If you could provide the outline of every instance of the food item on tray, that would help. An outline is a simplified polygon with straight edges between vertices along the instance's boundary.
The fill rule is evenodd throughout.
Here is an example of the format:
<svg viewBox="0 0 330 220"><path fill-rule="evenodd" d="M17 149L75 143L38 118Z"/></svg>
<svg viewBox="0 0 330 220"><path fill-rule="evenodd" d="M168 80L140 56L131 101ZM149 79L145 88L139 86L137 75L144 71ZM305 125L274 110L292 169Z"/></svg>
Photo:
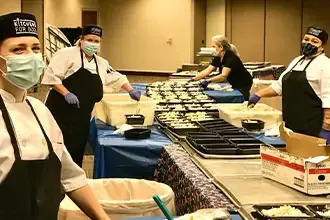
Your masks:
<svg viewBox="0 0 330 220"><path fill-rule="evenodd" d="M199 95L195 96L196 99L201 100L205 99L209 99L210 98L206 95Z"/></svg>
<svg viewBox="0 0 330 220"><path fill-rule="evenodd" d="M266 105L258 104L256 104L253 108L249 108L247 107L247 103L242 103L244 104L237 104L229 106L227 106L225 107L232 111L240 111L257 112L264 111L262 112L269 111L274 111L276 110Z"/></svg>
<svg viewBox="0 0 330 220"><path fill-rule="evenodd" d="M267 209L265 209L261 210L261 213L266 216L269 217L281 217L288 216L303 217L307 217L308 215L304 213L300 210L296 208L289 205L285 205L277 208Z"/></svg>
<svg viewBox="0 0 330 220"><path fill-rule="evenodd" d="M194 213L186 214L185 215L178 218L175 219L177 220L216 220L214 219L223 220L227 220L231 219L231 217L227 210L218 208L219 209L202 209L195 212Z"/></svg>
<svg viewBox="0 0 330 220"><path fill-rule="evenodd" d="M326 210L328 211L317 211L317 215L318 214L325 217L330 217L330 210Z"/></svg>

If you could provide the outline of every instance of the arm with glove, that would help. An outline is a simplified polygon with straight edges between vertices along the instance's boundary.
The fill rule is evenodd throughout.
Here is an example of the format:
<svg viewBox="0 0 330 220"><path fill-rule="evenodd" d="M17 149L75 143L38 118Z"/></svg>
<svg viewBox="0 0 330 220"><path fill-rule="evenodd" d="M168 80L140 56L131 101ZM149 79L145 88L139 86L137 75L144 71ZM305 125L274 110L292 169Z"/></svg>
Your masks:
<svg viewBox="0 0 330 220"><path fill-rule="evenodd" d="M324 114L323 125L320 133L320 137L326 140L326 144L329 145L330 143L330 109L324 109Z"/></svg>
<svg viewBox="0 0 330 220"><path fill-rule="evenodd" d="M224 82L226 80L230 73L231 69L227 67L223 67L222 70L221 74L212 78L207 80L203 80L200 84L203 88L207 88L208 84L212 82Z"/></svg>

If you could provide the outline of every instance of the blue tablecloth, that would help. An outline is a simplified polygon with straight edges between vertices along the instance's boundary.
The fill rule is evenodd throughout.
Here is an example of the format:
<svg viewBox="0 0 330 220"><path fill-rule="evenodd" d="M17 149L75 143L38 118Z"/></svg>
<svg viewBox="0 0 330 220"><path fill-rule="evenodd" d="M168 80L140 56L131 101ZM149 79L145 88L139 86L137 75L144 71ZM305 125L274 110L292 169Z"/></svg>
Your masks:
<svg viewBox="0 0 330 220"><path fill-rule="evenodd" d="M280 146L284 147L285 146L285 142L279 137L268 137L263 134L258 134L260 135L253 135L255 138L267 144L273 145L275 147L282 147Z"/></svg>
<svg viewBox="0 0 330 220"><path fill-rule="evenodd" d="M155 126L150 127L152 131L150 138L142 140L127 140L121 135L117 134L113 134L115 128L111 127L99 120L94 118L91 122L89 140L94 152L94 178L144 178L149 179L153 177L155 169L157 165L157 161L162 151L163 147L171 143L173 143Z"/></svg>
<svg viewBox="0 0 330 220"><path fill-rule="evenodd" d="M237 90L236 90L229 92L221 91L209 90L205 90L204 93L209 96L216 100L217 103L242 103L244 102L244 98L242 94ZM142 92L142 94L145 94L147 84L145 83L134 83L132 84L133 88L134 88ZM228 83L221 83L222 88L223 87L229 85Z"/></svg>
<svg viewBox="0 0 330 220"><path fill-rule="evenodd" d="M166 220L166 217L164 216L162 217L140 217L136 218L120 219L123 220ZM243 218L238 214L231 214L231 219L234 220L243 220Z"/></svg>

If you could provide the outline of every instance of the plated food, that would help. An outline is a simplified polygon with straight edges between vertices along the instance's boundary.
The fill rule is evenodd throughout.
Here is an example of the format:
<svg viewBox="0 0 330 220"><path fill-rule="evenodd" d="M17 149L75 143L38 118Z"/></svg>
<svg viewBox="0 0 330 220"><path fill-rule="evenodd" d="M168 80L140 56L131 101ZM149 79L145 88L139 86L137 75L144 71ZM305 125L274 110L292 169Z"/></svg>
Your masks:
<svg viewBox="0 0 330 220"><path fill-rule="evenodd" d="M291 216L298 217L308 217L308 215L297 208L289 205L283 205L283 206L271 208L272 209L265 209L261 210L261 212L264 216L271 217L287 217Z"/></svg>

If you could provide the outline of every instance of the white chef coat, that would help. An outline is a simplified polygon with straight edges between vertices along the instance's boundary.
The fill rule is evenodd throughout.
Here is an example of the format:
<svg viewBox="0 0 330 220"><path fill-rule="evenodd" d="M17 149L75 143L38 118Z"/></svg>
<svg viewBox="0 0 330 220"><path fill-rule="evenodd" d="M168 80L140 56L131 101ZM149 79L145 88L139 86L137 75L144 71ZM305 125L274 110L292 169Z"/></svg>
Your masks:
<svg viewBox="0 0 330 220"><path fill-rule="evenodd" d="M62 84L62 81L67 78L73 74L79 69L80 69L82 65L81 61L80 48L81 47L76 46L72 47L65 48L56 52L50 61L50 63L46 69L44 76L42 80L42 84L49 85ZM123 84L128 83L127 77L123 75L116 71L109 65L108 61L103 58L99 56L95 55L98 66L99 72L102 82L105 87L105 93L115 92L119 92ZM88 60L83 52L84 68L88 70L93 74L97 74L96 68L95 59L88 61Z"/></svg>
<svg viewBox="0 0 330 220"><path fill-rule="evenodd" d="M46 140L38 123L29 106L25 100L22 102L17 102L13 95L1 89L0 93L8 110L14 129L17 139L22 160L32 160L45 159L49 153ZM27 97L31 103L45 131L53 145L54 151L62 164L61 175L61 182L66 193L67 192L71 192L86 185L87 181L84 171L77 165L73 161L64 144L61 131L52 115L44 104L38 100L32 97ZM3 119L0 119L0 184L6 178L14 163L15 159L13 147L11 143L10 136L7 130ZM0 117L3 118L1 111L0 112Z"/></svg>
<svg viewBox="0 0 330 220"><path fill-rule="evenodd" d="M315 58L306 69L306 76L309 83L312 88L322 101L322 108L330 108L330 59L323 53ZM282 79L285 74L289 72L292 68L303 56L299 56L292 61L288 67L282 74L278 80L271 85L271 88L274 89L277 94L280 95L282 94ZM299 71L303 70L310 60L306 60L302 63L300 62L292 69Z"/></svg>

